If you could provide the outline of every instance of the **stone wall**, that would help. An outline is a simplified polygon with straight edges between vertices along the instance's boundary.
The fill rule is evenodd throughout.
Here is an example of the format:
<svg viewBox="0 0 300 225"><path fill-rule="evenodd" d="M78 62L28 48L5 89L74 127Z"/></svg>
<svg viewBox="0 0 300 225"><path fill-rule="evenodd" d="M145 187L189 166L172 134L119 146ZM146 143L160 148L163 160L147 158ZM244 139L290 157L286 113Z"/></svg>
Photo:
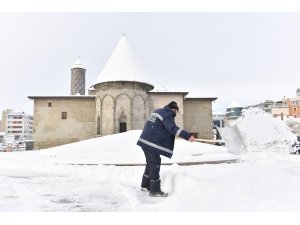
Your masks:
<svg viewBox="0 0 300 225"><path fill-rule="evenodd" d="M148 91L153 89L153 86L145 83L135 82L121 81L116 82L108 82L102 83L95 85L96 93L96 112L97 124L96 126L98 135L108 135L112 134L119 133L121 129L121 123L126 124L126 131L137 129L143 129L147 116L147 112L150 107L150 102L148 96Z"/></svg>
<svg viewBox="0 0 300 225"><path fill-rule="evenodd" d="M95 136L95 97L74 97L70 98L64 97L53 98L49 97L40 98L36 97L34 99L34 123L33 136L35 148L39 148L42 149L74 142L92 138ZM67 119L62 119L62 112L66 112Z"/></svg>
<svg viewBox="0 0 300 225"><path fill-rule="evenodd" d="M176 125L181 128L185 129L184 124L183 118L184 116L184 109L183 102L184 94L179 92L180 93L164 92L150 92L149 95L152 100L153 104L153 108L154 110L163 107L172 101L173 101L177 102L179 109L179 113L176 115L175 120Z"/></svg>
<svg viewBox="0 0 300 225"><path fill-rule="evenodd" d="M186 130L192 133L196 133L198 138L202 138L211 139L213 138L212 106L212 99L206 99L194 98L196 99L190 98L186 98L184 101L184 126Z"/></svg>

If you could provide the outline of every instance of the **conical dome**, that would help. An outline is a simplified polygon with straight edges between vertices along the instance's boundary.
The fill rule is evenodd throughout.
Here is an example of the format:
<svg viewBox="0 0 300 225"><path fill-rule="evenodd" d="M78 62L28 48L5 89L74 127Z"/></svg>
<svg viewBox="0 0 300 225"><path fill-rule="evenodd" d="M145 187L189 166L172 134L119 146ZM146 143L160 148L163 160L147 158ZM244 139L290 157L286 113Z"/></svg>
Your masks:
<svg viewBox="0 0 300 225"><path fill-rule="evenodd" d="M233 100L227 108L236 108L241 107L239 103L235 100Z"/></svg>
<svg viewBox="0 0 300 225"><path fill-rule="evenodd" d="M94 85L101 83L112 81L133 81L150 84L147 81L147 77L145 69L141 65L138 59L133 52L124 34L122 36L116 47L112 53L109 59L105 65Z"/></svg>

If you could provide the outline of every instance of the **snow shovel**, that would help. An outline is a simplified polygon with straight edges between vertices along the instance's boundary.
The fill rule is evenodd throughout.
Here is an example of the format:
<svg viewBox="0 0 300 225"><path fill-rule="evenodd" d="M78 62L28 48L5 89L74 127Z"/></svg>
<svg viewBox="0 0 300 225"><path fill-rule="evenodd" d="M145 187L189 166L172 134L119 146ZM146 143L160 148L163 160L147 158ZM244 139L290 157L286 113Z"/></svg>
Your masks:
<svg viewBox="0 0 300 225"><path fill-rule="evenodd" d="M246 145L244 141L243 137L237 125L233 125L235 126L227 126L223 128L218 128L218 132L219 131L223 141L224 141L225 145L228 149L229 152L233 154L241 154L246 152Z"/></svg>
<svg viewBox="0 0 300 225"><path fill-rule="evenodd" d="M246 146L243 139L242 135L237 125L233 125L235 126L229 126L222 128L217 128L220 134L222 139L221 140L201 139L196 139L197 142L199 142L217 145L225 145L230 153L235 154L241 154L245 152L246 150Z"/></svg>
<svg viewBox="0 0 300 225"><path fill-rule="evenodd" d="M225 142L223 140L219 140L207 139L195 139L195 141L205 143L217 145L225 145Z"/></svg>

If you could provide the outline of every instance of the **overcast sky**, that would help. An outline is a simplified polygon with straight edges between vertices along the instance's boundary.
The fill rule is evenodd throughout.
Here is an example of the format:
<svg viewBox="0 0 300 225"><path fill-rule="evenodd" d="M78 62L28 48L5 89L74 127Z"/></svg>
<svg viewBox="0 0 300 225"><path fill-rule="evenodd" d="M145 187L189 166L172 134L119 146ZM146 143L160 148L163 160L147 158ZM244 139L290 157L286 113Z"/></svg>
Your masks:
<svg viewBox="0 0 300 225"><path fill-rule="evenodd" d="M236 100L243 106L259 103L265 100L282 100L283 96L294 97L297 89L300 85L300 13L212 13L208 12L194 13L102 13L0 13L0 111L8 108L33 114L33 102L26 96L70 95L70 68L78 55L86 68L86 89L93 84L124 32L128 41L150 75L156 90L163 87L171 91L188 91L190 97L215 97L219 98L213 103L214 111L223 113L232 100Z"/></svg>

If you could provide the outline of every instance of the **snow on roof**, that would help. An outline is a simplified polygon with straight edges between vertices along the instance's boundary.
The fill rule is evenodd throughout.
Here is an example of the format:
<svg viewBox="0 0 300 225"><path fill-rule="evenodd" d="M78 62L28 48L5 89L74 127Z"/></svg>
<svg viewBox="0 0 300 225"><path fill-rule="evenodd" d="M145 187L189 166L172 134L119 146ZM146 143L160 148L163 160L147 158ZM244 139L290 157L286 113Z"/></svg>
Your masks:
<svg viewBox="0 0 300 225"><path fill-rule="evenodd" d="M93 87L95 86L91 86L88 90L92 91L97 90Z"/></svg>
<svg viewBox="0 0 300 225"><path fill-rule="evenodd" d="M287 99L290 101L299 101L300 100L300 96L295 97L289 98Z"/></svg>
<svg viewBox="0 0 300 225"><path fill-rule="evenodd" d="M188 92L180 91L149 91L149 93L154 94L180 94L184 95L184 96L188 94Z"/></svg>
<svg viewBox="0 0 300 225"><path fill-rule="evenodd" d="M133 81L151 84L147 80L147 74L145 70L132 50L124 34L123 34L117 45L98 77L94 85L105 82L114 81Z"/></svg>
<svg viewBox="0 0 300 225"><path fill-rule="evenodd" d="M71 68L71 69L75 68L79 68L86 69L82 64L80 61L79 56L78 56L75 61Z"/></svg>
<svg viewBox="0 0 300 225"><path fill-rule="evenodd" d="M239 103L235 100L231 102L231 104L226 108L234 108L241 107Z"/></svg>
<svg viewBox="0 0 300 225"><path fill-rule="evenodd" d="M56 99L63 98L67 99L82 98L95 98L95 96L89 95L69 95L65 96L28 96L28 98L32 100L37 99Z"/></svg>

